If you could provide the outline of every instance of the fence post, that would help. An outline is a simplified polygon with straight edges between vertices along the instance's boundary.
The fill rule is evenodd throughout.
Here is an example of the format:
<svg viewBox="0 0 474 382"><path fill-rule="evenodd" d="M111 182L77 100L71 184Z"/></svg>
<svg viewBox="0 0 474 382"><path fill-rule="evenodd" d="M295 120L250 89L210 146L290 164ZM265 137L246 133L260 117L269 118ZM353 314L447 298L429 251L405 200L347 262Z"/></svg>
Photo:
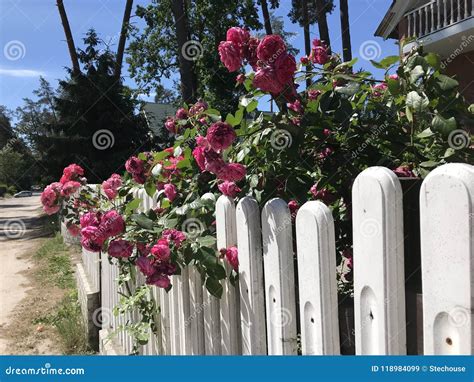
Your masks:
<svg viewBox="0 0 474 382"><path fill-rule="evenodd" d="M245 197L238 203L236 212L237 230L237 237L239 256L239 274L240 296L242 343L242 354L247 355L260 355L267 354L266 339L265 314L265 302L263 289L264 285L263 280L263 263L261 237L260 212L257 202L253 198Z"/></svg>
<svg viewBox="0 0 474 382"><path fill-rule="evenodd" d="M406 340L404 274L404 252L403 229L402 190L398 178L391 170L381 167L370 167L357 176L352 189L353 217L355 322L356 354L389 355L406 355Z"/></svg>
<svg viewBox="0 0 474 382"><path fill-rule="evenodd" d="M223 280L223 292L220 304L221 349L223 355L232 355L241 354L240 310L239 284L237 280L234 287L229 280ZM218 249L234 246L237 244L236 229L236 213L234 201L228 197L223 195L218 198L216 205L216 223L217 245ZM229 264L225 263L226 270L229 275L231 269Z"/></svg>
<svg viewBox="0 0 474 382"><path fill-rule="evenodd" d="M326 205L318 201L311 201L306 203L299 209L296 219L296 226L300 312L302 353L312 355L336 355L340 354L338 307L336 269L336 258L334 224L331 212Z"/></svg>
<svg viewBox="0 0 474 382"><path fill-rule="evenodd" d="M467 355L474 353L473 331L474 259L474 246L473 242L474 230L474 167L466 164L447 164L436 169L427 176L422 185L420 197L421 243L423 300L424 344L424 355L444 355L448 354Z"/></svg>
<svg viewBox="0 0 474 382"><path fill-rule="evenodd" d="M291 216L287 204L281 199L275 198L267 202L262 212L262 231L264 262L265 292L266 297L267 333L268 339L267 343L269 355L297 355L296 311L295 292L294 265Z"/></svg>

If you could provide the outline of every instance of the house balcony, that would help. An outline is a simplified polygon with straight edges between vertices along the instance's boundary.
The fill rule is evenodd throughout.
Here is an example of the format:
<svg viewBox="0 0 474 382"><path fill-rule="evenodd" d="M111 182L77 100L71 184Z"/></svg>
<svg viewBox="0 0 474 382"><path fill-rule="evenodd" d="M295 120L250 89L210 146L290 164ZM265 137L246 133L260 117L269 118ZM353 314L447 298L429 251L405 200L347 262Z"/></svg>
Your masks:
<svg viewBox="0 0 474 382"><path fill-rule="evenodd" d="M399 26L400 37L409 38L416 38L415 42L408 44L404 47L404 53L410 50L414 44L425 46L428 51L435 52L445 57L449 56L454 50L463 47L465 52L474 50L474 0L432 0L406 13L403 18Z"/></svg>

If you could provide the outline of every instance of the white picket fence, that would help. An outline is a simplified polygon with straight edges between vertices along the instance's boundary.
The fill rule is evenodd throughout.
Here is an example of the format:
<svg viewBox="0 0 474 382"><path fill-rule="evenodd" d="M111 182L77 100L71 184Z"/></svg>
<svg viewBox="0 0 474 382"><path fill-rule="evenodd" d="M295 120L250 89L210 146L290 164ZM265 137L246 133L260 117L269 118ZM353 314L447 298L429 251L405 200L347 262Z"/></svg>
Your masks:
<svg viewBox="0 0 474 382"><path fill-rule="evenodd" d="M340 353L334 224L330 210L320 201L308 201L299 210L296 219L296 252L293 246L293 222L286 202L277 198L268 201L260 213L257 202L249 197L242 198L236 206L229 197L221 196L216 205L217 240L219 248L237 245L239 253L239 279L235 287L226 281L221 300L211 297L201 283L199 274L191 267L179 276L173 276L173 287L169 293L155 287L152 295L160 309L157 323L159 330L141 350L141 354L197 354L290 355L303 354L334 355ZM474 167L466 164L447 164L433 171L423 182L420 195L421 246L422 263L424 354L473 354L474 248ZM390 169L373 167L362 172L355 181L352 191L353 202L354 298L356 354L406 355L404 256L402 189L399 180ZM134 315L116 317L111 312L119 298L116 279L118 274L117 267L102 254L101 293L104 322L102 327L108 334L121 325L134 322ZM122 352L130 353L132 349L131 337L121 332L115 342ZM148 210L156 203L143 192L142 210ZM295 280L295 262L299 279Z"/></svg>

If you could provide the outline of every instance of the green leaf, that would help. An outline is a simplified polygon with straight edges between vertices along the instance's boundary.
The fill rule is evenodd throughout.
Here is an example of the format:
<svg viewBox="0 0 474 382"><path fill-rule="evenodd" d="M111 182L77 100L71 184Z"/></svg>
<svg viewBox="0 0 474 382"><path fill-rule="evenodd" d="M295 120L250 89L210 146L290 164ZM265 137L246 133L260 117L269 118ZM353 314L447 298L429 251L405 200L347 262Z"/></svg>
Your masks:
<svg viewBox="0 0 474 382"><path fill-rule="evenodd" d="M435 54L437 53L429 52L425 57L426 62L432 67L437 70L438 69L440 68L441 61L439 55Z"/></svg>
<svg viewBox="0 0 474 382"><path fill-rule="evenodd" d="M170 153L165 151L161 151L154 154L154 156L153 156L155 161L160 161L166 158L170 155Z"/></svg>
<svg viewBox="0 0 474 382"><path fill-rule="evenodd" d="M415 91L411 91L407 96L406 99L406 103L413 111L417 112L421 112L425 110L428 106L429 105L429 101L427 97L425 95L421 96Z"/></svg>
<svg viewBox="0 0 474 382"><path fill-rule="evenodd" d="M448 148L445 152L443 156L443 158L447 158L455 154L455 149L454 149L450 147L451 148Z"/></svg>
<svg viewBox="0 0 474 382"><path fill-rule="evenodd" d="M421 163L420 162L420 167L428 168L432 168L438 166L439 164L439 162L431 161L426 161Z"/></svg>
<svg viewBox="0 0 474 382"><path fill-rule="evenodd" d="M430 129L432 128L428 128L426 129L417 135L418 138L427 138L432 136L436 134Z"/></svg>
<svg viewBox="0 0 474 382"><path fill-rule="evenodd" d="M141 199L137 198L134 199L128 203L127 204L125 208L125 214L128 214L133 211L139 207L141 203Z"/></svg>
<svg viewBox="0 0 474 382"><path fill-rule="evenodd" d="M391 66L398 62L400 58L398 55L391 55L393 56L388 56L382 59L379 63L380 65L383 69L387 69Z"/></svg>
<svg viewBox="0 0 474 382"><path fill-rule="evenodd" d="M178 162L176 167L179 169L188 168L186 167L191 167L191 163L189 159L190 158L186 158Z"/></svg>
<svg viewBox="0 0 474 382"><path fill-rule="evenodd" d="M452 117L448 119L442 117L442 116L438 114L433 118L432 123L432 130L440 133L444 136L448 136L450 132L456 129L457 125L456 121L454 117Z"/></svg>
<svg viewBox="0 0 474 382"><path fill-rule="evenodd" d="M455 88L459 85L458 81L448 76L442 74L437 77L437 83L441 90L444 91L449 91Z"/></svg>
<svg viewBox="0 0 474 382"><path fill-rule="evenodd" d="M209 293L215 297L220 299L222 295L223 291L223 288L219 280L213 277L208 277L206 281L206 288L209 292Z"/></svg>
<svg viewBox="0 0 474 382"><path fill-rule="evenodd" d="M398 95L400 92L400 87L401 89L400 83L398 80L389 78L387 80L387 85L389 90L391 94L396 95Z"/></svg>
<svg viewBox="0 0 474 382"><path fill-rule="evenodd" d="M216 243L216 239L214 236L206 235L208 236L199 237L198 236L197 241L200 245L201 246L207 247L211 247L215 245Z"/></svg>
<svg viewBox="0 0 474 382"><path fill-rule="evenodd" d="M239 108L235 114L235 116L230 113L228 114L226 118L226 122L230 124L230 125L234 127L240 124L242 120L243 116L243 109Z"/></svg>
<svg viewBox="0 0 474 382"><path fill-rule="evenodd" d="M253 112L257 107L258 105L258 101L254 99L253 99L251 103L246 107L246 111L249 113Z"/></svg>
<svg viewBox="0 0 474 382"><path fill-rule="evenodd" d="M204 113L210 116L220 117L220 112L218 110L210 108L211 109L207 109Z"/></svg>
<svg viewBox="0 0 474 382"><path fill-rule="evenodd" d="M360 84L356 82L349 82L347 85L339 87L336 88L335 91L336 92L347 95L348 96L352 96L358 92L360 88Z"/></svg>
<svg viewBox="0 0 474 382"><path fill-rule="evenodd" d="M226 278L227 274L226 275L226 271L223 265L219 263L217 263L214 268L213 271L213 272L217 279L221 280Z"/></svg>
<svg viewBox="0 0 474 382"><path fill-rule="evenodd" d="M153 226L153 221L146 216L145 214L141 213L139 214L132 214L131 219L134 221L141 227L148 230L152 230Z"/></svg>
<svg viewBox="0 0 474 382"><path fill-rule="evenodd" d="M156 185L153 180L148 182L144 185L144 187L145 189L148 195L148 196L152 197L155 195L156 191Z"/></svg>
<svg viewBox="0 0 474 382"><path fill-rule="evenodd" d="M423 67L421 65L417 65L411 70L410 75L410 81L412 84L414 83L421 77L425 74Z"/></svg>

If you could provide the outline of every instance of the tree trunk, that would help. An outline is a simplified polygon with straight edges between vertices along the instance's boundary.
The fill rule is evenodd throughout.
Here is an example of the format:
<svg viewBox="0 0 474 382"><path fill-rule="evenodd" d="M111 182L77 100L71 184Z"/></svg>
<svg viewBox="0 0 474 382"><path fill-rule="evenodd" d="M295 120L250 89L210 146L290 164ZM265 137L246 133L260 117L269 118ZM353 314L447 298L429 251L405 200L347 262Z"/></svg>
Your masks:
<svg viewBox="0 0 474 382"><path fill-rule="evenodd" d="M195 102L197 93L194 69L194 66L192 61L184 56L183 47L186 48L185 44L189 41L189 35L187 21L187 15L185 11L185 7L184 0L172 0L172 10L175 23L177 41L178 45L179 62L179 66L181 81L181 94L184 102L189 103Z"/></svg>
<svg viewBox="0 0 474 382"><path fill-rule="evenodd" d="M133 4L133 0L127 0L124 13L121 30L117 51L116 57L116 61L114 73L115 77L119 80L121 73L122 65L124 53L128 30L129 23Z"/></svg>
<svg viewBox="0 0 474 382"><path fill-rule="evenodd" d="M267 35L273 34L271 23L270 14L269 15L268 5L266 0L260 0L261 4L262 11L264 22L265 30Z"/></svg>
<svg viewBox="0 0 474 382"><path fill-rule="evenodd" d="M349 15L348 6L348 0L340 0L340 12L341 28L341 32L343 52L343 61L347 62L352 60L351 40L350 31Z"/></svg>
<svg viewBox="0 0 474 382"><path fill-rule="evenodd" d="M320 39L324 41L327 44L328 48L328 54L331 54L330 39L328 25L326 15L325 3L324 0L316 0L317 14L317 20L320 37Z"/></svg>
<svg viewBox="0 0 474 382"><path fill-rule="evenodd" d="M305 54L309 57L311 53L311 48L310 27L309 22L308 7L307 0L302 0L303 25L304 34ZM307 77L306 82L306 87L308 88L311 84L311 79Z"/></svg>
<svg viewBox="0 0 474 382"><path fill-rule="evenodd" d="M65 8L62 0L57 0L57 5L59 12L64 31L72 64L72 73L77 76L80 72L80 68L77 54L73 38L67 16Z"/></svg>

